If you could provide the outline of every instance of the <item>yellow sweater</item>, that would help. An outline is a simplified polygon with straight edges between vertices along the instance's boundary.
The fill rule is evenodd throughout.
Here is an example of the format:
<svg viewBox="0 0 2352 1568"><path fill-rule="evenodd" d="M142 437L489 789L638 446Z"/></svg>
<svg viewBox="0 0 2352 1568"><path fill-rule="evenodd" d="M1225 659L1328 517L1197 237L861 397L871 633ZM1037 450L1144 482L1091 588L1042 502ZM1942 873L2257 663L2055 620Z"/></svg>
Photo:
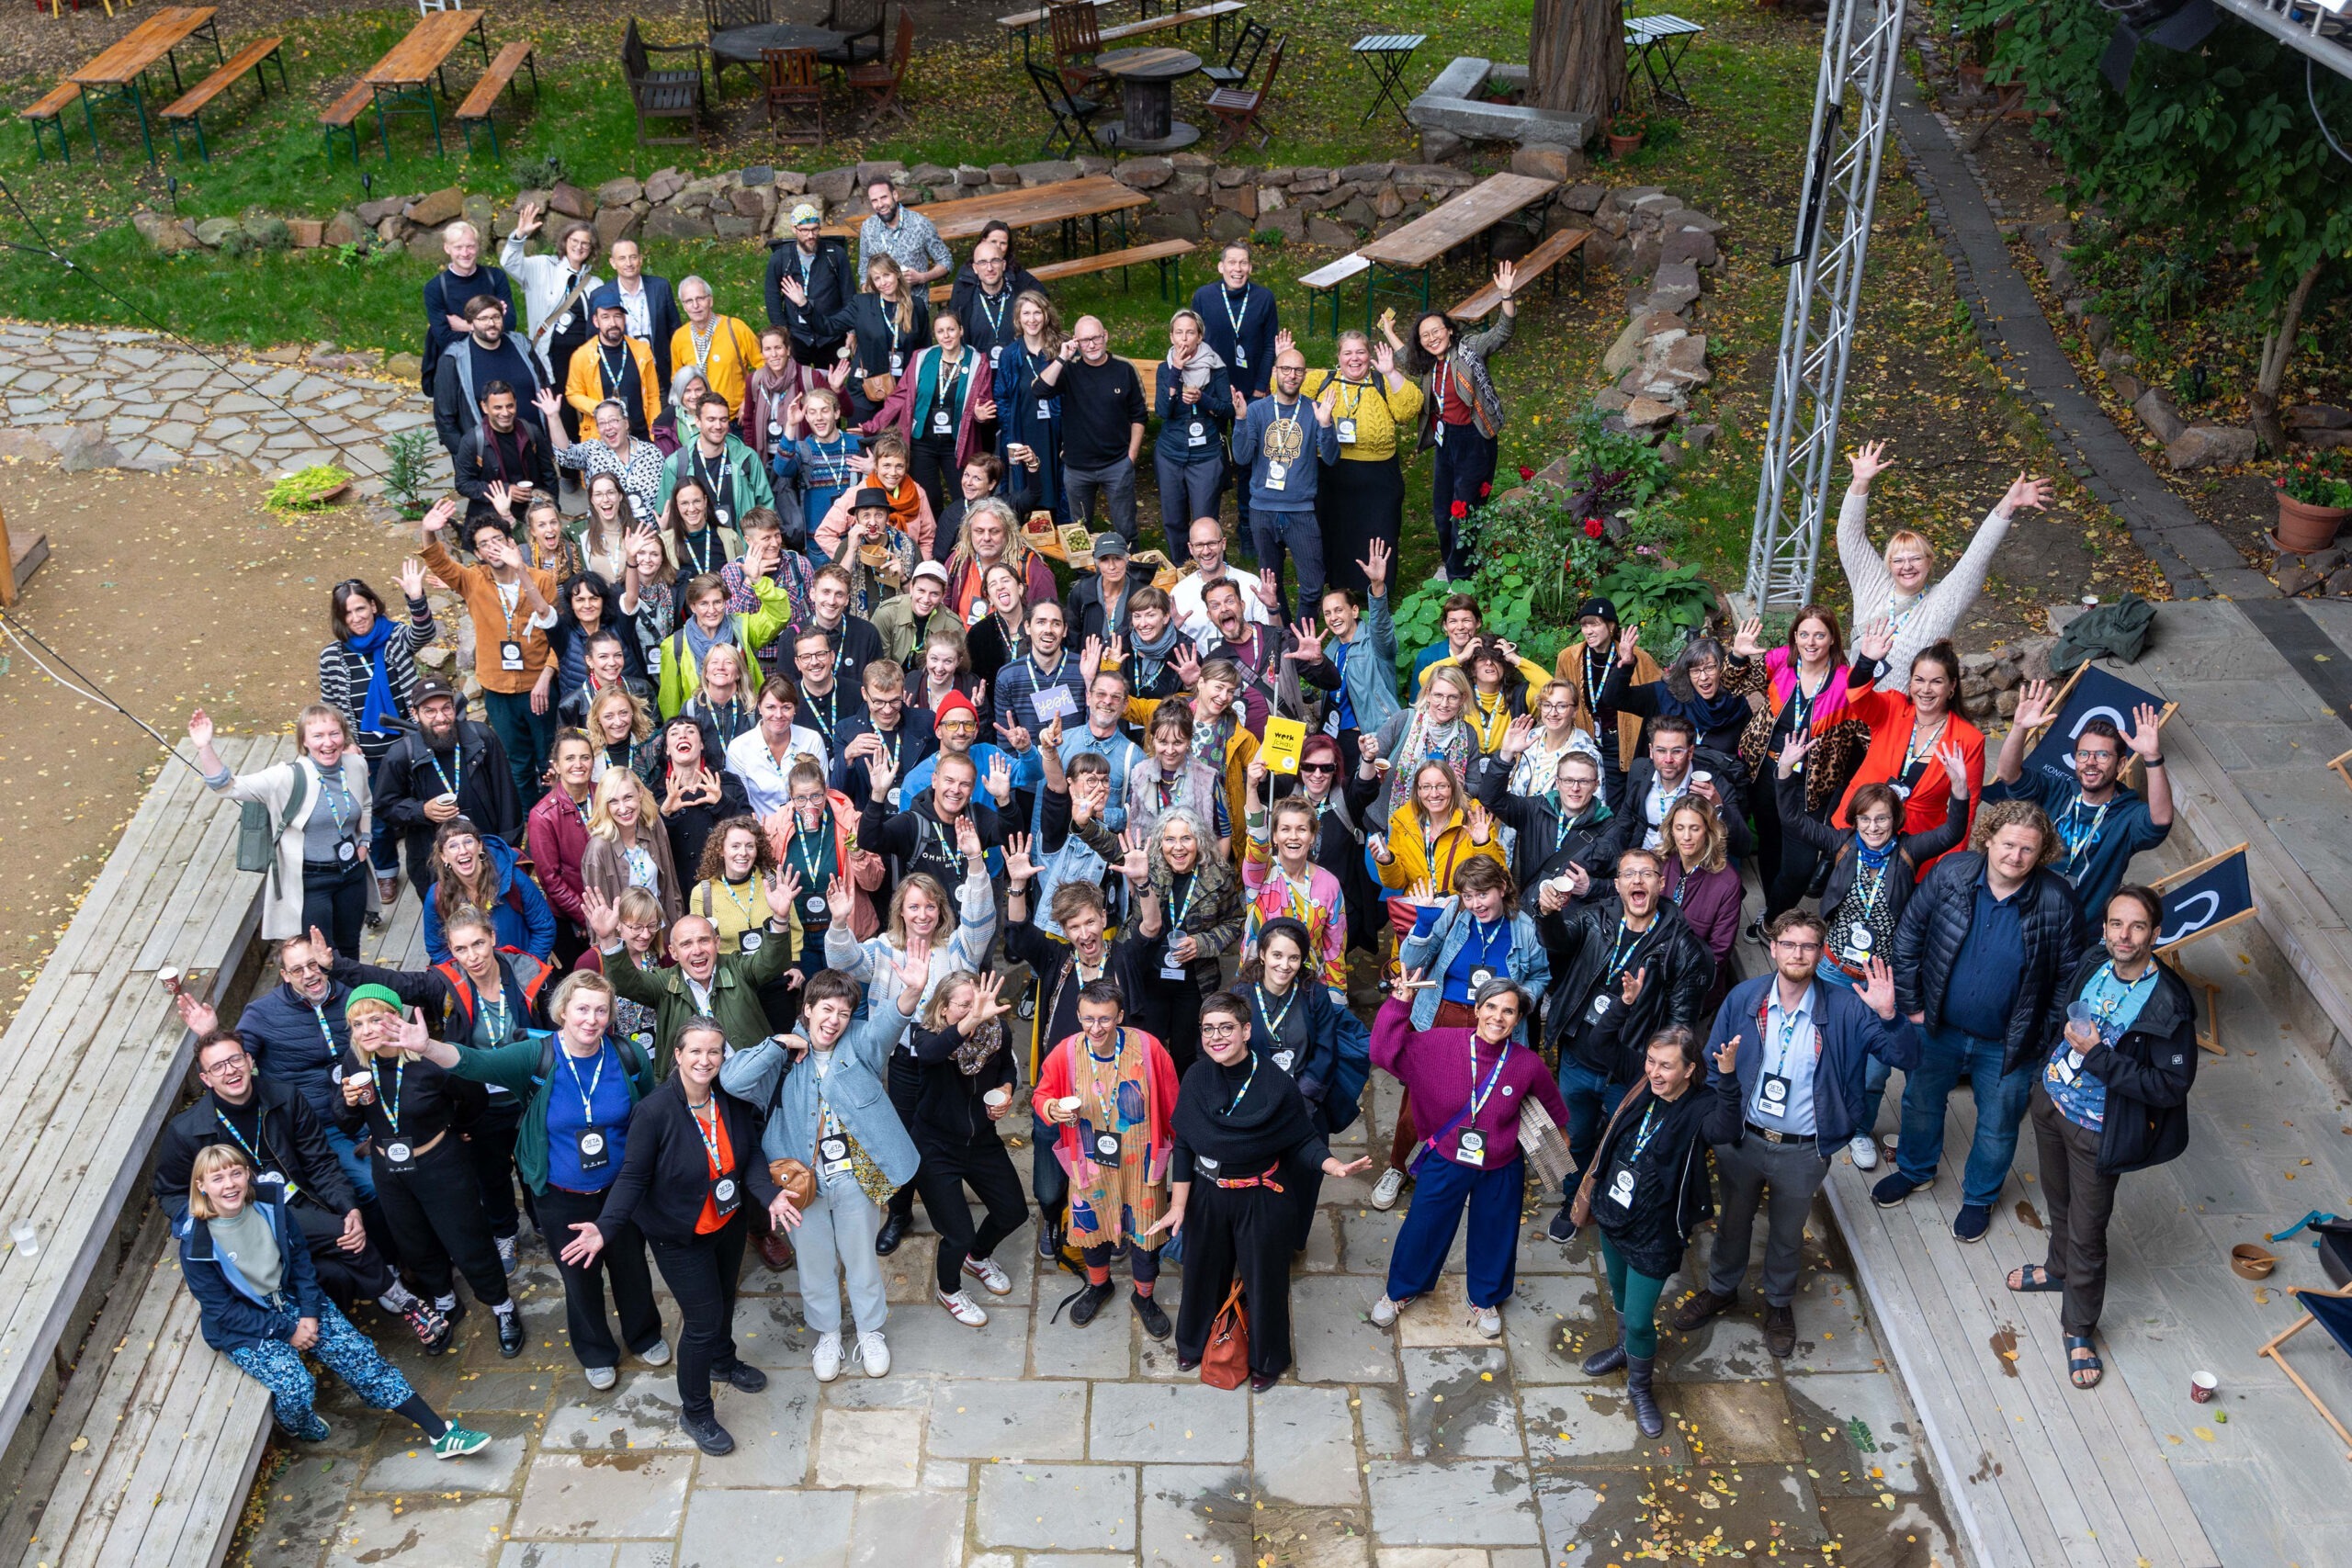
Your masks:
<svg viewBox="0 0 2352 1568"><path fill-rule="evenodd" d="M711 391L726 399L732 417L740 417L749 371L763 363L757 335L741 319L721 315L715 317L707 362L701 367ZM696 366L695 331L690 322L676 329L669 346L673 378Z"/></svg>
<svg viewBox="0 0 2352 1568"><path fill-rule="evenodd" d="M1417 429L1424 397L1419 385L1408 378L1400 389L1386 389L1376 370L1372 373L1372 387L1340 381L1334 399L1334 423L1350 418L1356 420L1356 441L1340 446L1340 460L1385 461L1397 455L1399 429ZM1324 385L1334 378L1337 372L1317 368L1307 371L1301 394L1310 400L1317 399Z"/></svg>

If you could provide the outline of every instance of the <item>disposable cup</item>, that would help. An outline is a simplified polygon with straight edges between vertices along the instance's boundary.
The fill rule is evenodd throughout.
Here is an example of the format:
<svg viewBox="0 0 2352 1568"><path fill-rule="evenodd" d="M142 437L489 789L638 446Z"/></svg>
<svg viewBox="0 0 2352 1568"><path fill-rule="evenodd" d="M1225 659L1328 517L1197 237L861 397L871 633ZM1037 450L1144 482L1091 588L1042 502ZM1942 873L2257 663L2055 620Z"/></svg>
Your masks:
<svg viewBox="0 0 2352 1568"><path fill-rule="evenodd" d="M1059 1110L1067 1113L1075 1113L1082 1106L1082 1098L1078 1096L1068 1096L1060 1099L1056 1102Z"/></svg>
<svg viewBox="0 0 2352 1568"><path fill-rule="evenodd" d="M1001 1107L1008 1103L1011 1098L1011 1091L1008 1088L1000 1087L991 1089L984 1095L984 1100L991 1108Z"/></svg>
<svg viewBox="0 0 2352 1568"><path fill-rule="evenodd" d="M2189 1396L2193 1402L2200 1404L2211 1404L2218 1396L2218 1379L2213 1372L2199 1370L2191 1373L2189 1380Z"/></svg>
<svg viewBox="0 0 2352 1568"><path fill-rule="evenodd" d="M176 967L165 967L158 970L156 976L159 985L168 992L175 992L179 989L182 979L182 973Z"/></svg>

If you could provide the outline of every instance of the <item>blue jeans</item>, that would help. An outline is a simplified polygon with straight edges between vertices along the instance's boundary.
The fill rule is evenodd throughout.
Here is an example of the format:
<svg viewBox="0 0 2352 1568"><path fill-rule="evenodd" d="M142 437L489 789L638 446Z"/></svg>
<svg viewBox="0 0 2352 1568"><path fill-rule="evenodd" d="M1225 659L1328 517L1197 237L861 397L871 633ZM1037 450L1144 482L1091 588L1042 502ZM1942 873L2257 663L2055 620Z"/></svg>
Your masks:
<svg viewBox="0 0 2352 1568"><path fill-rule="evenodd" d="M1300 511L1252 508L1250 519L1260 567L1273 570L1279 586L1285 558L1295 563L1298 592L1295 602L1308 613L1318 607L1325 581L1321 531L1318 516L1311 508ZM1283 619L1291 619L1291 602L1285 591Z"/></svg>
<svg viewBox="0 0 2352 1568"><path fill-rule="evenodd" d="M1875 1055L1867 1057L1863 1099L1857 1109L1856 1134L1873 1134L1892 1068ZM1831 959L1824 958L1816 968L1816 978L1851 991L1857 988L1855 981Z"/></svg>
<svg viewBox="0 0 2352 1568"><path fill-rule="evenodd" d="M1563 1050L1557 1075L1557 1085L1569 1111L1570 1121L1566 1131L1572 1156L1578 1174L1588 1168L1598 1149L1603 1126L1631 1086L1610 1083L1603 1076L1579 1063ZM1571 1178L1568 1191L1571 1196L1578 1176Z"/></svg>
<svg viewBox="0 0 2352 1568"><path fill-rule="evenodd" d="M352 1183L360 1204L373 1204L377 1200L370 1158L357 1152L357 1140L336 1125L328 1122L323 1131L345 1177Z"/></svg>
<svg viewBox="0 0 2352 1568"><path fill-rule="evenodd" d="M1060 1224L1066 1220L1069 1188L1069 1178L1055 1154L1060 1129L1032 1111L1033 1189L1042 1224Z"/></svg>
<svg viewBox="0 0 2352 1568"><path fill-rule="evenodd" d="M2014 1158L2020 1125L2039 1065L2028 1060L2012 1072L2003 1072L2003 1043L1951 1028L1919 1029L1923 1046L1920 1065L1908 1072L1901 1107L1901 1134L1895 1168L1906 1179L1920 1185L1933 1179L1942 1155L1947 1100L1963 1069L1971 1075L1976 1108L1976 1126L1963 1177L1962 1202L1989 1206L1996 1201Z"/></svg>

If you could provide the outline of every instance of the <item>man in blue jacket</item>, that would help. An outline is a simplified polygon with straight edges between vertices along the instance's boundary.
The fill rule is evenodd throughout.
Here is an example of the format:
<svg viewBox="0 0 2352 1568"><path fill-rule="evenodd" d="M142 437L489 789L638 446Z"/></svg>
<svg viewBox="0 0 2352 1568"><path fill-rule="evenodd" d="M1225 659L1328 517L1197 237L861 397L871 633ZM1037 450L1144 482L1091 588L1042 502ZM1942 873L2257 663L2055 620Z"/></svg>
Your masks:
<svg viewBox="0 0 2352 1568"><path fill-rule="evenodd" d="M295 1090L308 1104L342 1171L364 1206L376 1201L370 1160L358 1151L357 1141L335 1123L335 1114L344 1102L330 1076L349 1041L344 1010L349 987L334 980L329 971L335 955L316 932L283 942L276 958L282 983L252 1001L238 1018L238 1032L248 1045L260 1076Z"/></svg>
<svg viewBox="0 0 2352 1568"><path fill-rule="evenodd" d="M1819 916L1794 908L1775 919L1769 931L1774 973L1734 986L1718 1013L1706 1049L1712 1063L1730 1040L1739 1039L1735 1066L1745 1122L1732 1142L1714 1145L1722 1201L1706 1285L1676 1313L1674 1325L1686 1333L1733 1305L1748 1264L1752 1228L1758 1202L1769 1196L1767 1245L1761 1282L1767 1348L1777 1359L1792 1355L1796 1337L1792 1305L1800 1270L1805 1217L1828 1171L1831 1155L1853 1136L1869 1057L1908 1070L1920 1060L1914 1027L1897 1014L1894 975L1883 960L1872 960L1868 983L1850 989L1816 981L1826 928ZM1724 1077L1720 1067L1710 1067L1711 1082Z"/></svg>
<svg viewBox="0 0 2352 1568"><path fill-rule="evenodd" d="M1320 399L1309 404L1299 396L1306 367L1304 356L1296 348L1284 348L1276 360L1272 395L1253 401L1233 431L1232 452L1236 464L1248 466L1246 500L1253 543L1261 568L1272 571L1279 586L1285 556L1295 558L1299 605L1318 605L1324 584L1321 531L1315 505L1321 468L1340 460L1332 411L1337 383L1327 385ZM1280 616L1288 621L1290 602L1286 591Z"/></svg>

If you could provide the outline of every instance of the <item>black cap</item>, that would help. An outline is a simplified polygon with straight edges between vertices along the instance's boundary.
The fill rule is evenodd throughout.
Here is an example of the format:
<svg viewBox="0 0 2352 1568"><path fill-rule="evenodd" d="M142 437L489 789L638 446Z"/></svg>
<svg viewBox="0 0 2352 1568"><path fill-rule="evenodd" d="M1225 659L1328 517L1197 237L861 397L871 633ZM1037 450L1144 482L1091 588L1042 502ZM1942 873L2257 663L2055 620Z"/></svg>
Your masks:
<svg viewBox="0 0 2352 1568"><path fill-rule="evenodd" d="M1614 604L1609 598L1597 596L1587 601L1578 613L1578 619L1599 617L1616 625L1620 619Z"/></svg>
<svg viewBox="0 0 2352 1568"><path fill-rule="evenodd" d="M412 705L415 706L437 698L447 698L457 705L462 712L464 705L463 698L448 682L437 676L424 676L416 682L412 697Z"/></svg>
<svg viewBox="0 0 2352 1568"><path fill-rule="evenodd" d="M1130 547L1126 539L1115 528L1095 536L1091 547L1091 558L1098 560L1107 557L1126 558L1130 555Z"/></svg>
<svg viewBox="0 0 2352 1568"><path fill-rule="evenodd" d="M891 504L888 493L878 487L865 486L857 491L853 503L853 510L878 509L888 511Z"/></svg>

